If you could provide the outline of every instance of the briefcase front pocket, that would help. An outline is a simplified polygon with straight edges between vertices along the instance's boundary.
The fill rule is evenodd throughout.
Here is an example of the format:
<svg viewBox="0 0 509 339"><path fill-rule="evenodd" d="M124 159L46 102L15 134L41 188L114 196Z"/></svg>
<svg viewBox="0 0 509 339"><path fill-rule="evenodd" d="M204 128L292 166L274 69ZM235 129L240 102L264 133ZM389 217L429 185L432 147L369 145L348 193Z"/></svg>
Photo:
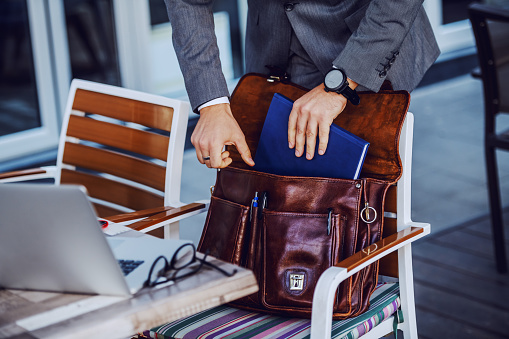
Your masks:
<svg viewBox="0 0 509 339"><path fill-rule="evenodd" d="M206 222L198 248L200 252L207 252L212 256L239 265L241 264L241 257L244 250L243 248L247 222L249 218L249 207L227 200L212 196ZM211 231L207 232L208 228Z"/></svg>
<svg viewBox="0 0 509 339"><path fill-rule="evenodd" d="M338 214L333 213L325 214L276 212L272 211L264 211L263 216L262 234L263 252L262 275L260 285L262 292L262 302L268 309L287 311L310 310L315 286L321 274L328 268L341 261L342 257L341 249L345 218Z"/></svg>

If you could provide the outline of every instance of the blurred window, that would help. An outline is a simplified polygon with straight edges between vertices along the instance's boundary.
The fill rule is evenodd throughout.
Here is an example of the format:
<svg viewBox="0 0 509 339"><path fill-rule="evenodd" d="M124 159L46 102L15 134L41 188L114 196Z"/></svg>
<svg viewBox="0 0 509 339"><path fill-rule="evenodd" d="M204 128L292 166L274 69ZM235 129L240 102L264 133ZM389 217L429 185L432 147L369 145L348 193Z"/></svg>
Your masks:
<svg viewBox="0 0 509 339"><path fill-rule="evenodd" d="M41 122L35 78L35 74L27 5L26 1L14 0L1 0L0 5L0 129L0 136L3 136L39 127L41 126Z"/></svg>
<svg viewBox="0 0 509 339"><path fill-rule="evenodd" d="M115 85L121 85L120 73L119 69L113 10L113 0L64 0L64 4L71 68L71 74L72 78L77 78Z"/></svg>

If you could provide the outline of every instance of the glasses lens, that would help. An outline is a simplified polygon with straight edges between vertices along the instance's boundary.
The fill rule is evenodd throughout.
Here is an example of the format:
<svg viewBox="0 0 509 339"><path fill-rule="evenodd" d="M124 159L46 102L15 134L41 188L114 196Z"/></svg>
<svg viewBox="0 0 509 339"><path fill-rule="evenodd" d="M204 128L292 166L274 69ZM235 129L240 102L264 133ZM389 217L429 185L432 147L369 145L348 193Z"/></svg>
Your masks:
<svg viewBox="0 0 509 339"><path fill-rule="evenodd" d="M148 281L152 284L156 283L161 276L164 276L164 274L167 268L167 259L163 256L159 256L154 262L149 273Z"/></svg>
<svg viewBox="0 0 509 339"><path fill-rule="evenodd" d="M175 270L175 273L170 279L175 281L184 278L188 277L195 274L196 273L201 270L203 266L203 262L201 260L199 261L194 261L194 265L187 264L189 265L186 267L180 268Z"/></svg>
<svg viewBox="0 0 509 339"><path fill-rule="evenodd" d="M172 258L171 265L172 269L178 270L184 268L188 266L195 261L195 256L196 252L193 244L189 243L185 244L178 248Z"/></svg>

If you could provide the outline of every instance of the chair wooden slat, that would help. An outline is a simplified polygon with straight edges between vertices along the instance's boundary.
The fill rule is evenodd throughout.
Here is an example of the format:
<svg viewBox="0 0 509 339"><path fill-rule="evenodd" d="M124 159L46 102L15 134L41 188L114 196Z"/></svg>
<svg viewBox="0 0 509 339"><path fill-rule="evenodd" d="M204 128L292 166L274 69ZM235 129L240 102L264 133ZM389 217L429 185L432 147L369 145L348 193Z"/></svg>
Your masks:
<svg viewBox="0 0 509 339"><path fill-rule="evenodd" d="M383 258L379 260L379 274L382 275L391 277L398 278L399 274L398 269L398 259L397 252L388 255ZM386 195L385 202L385 212L397 213L397 186L395 185L390 186ZM397 233L397 219L393 218L384 218L384 222L383 233L382 237L386 238L393 234Z"/></svg>
<svg viewBox="0 0 509 339"><path fill-rule="evenodd" d="M385 210L386 212L397 213L397 186L395 185L391 185L393 186L390 186L387 192L385 199Z"/></svg>
<svg viewBox="0 0 509 339"><path fill-rule="evenodd" d="M4 179L8 178L25 176L39 174L43 174L47 172L44 169L40 168L33 168L35 169L18 170L9 172L1 173L0 174L0 179Z"/></svg>
<svg viewBox="0 0 509 339"><path fill-rule="evenodd" d="M90 196L99 199L111 202L135 210L139 210L153 208L164 205L164 201L163 197L147 191L94 175L70 170L66 169L62 169L61 179L61 183L81 184L86 187Z"/></svg>
<svg viewBox="0 0 509 339"><path fill-rule="evenodd" d="M398 259L397 252L394 252L380 259L379 264L379 274L381 275L398 278L399 274L398 267ZM382 238L386 238L393 234L397 233L397 219L393 218L384 218L384 222L383 233Z"/></svg>
<svg viewBox="0 0 509 339"><path fill-rule="evenodd" d="M397 219L395 218L389 218L385 217L384 220L383 232L382 237L384 238L396 233L397 233Z"/></svg>
<svg viewBox="0 0 509 339"><path fill-rule="evenodd" d="M384 276L396 278L399 278L398 261L398 253L397 251L386 255L379 261L379 274Z"/></svg>
<svg viewBox="0 0 509 339"><path fill-rule="evenodd" d="M169 138L162 135L157 134L110 123L76 115L72 115L69 120L67 135L70 136L133 152L166 161L168 153Z"/></svg>
<svg viewBox="0 0 509 339"><path fill-rule="evenodd" d="M148 161L124 154L108 150L91 147L85 145L66 142L63 158L63 163L100 172L107 173L146 185L164 192L165 186L165 170L163 167Z"/></svg>
<svg viewBox="0 0 509 339"><path fill-rule="evenodd" d="M199 210L204 208L206 206L201 203L192 203L184 206L172 208L158 214L153 215L148 217L133 224L129 225L129 227L134 229L140 231L149 227L182 215L190 212Z"/></svg>
<svg viewBox="0 0 509 339"><path fill-rule="evenodd" d="M173 108L116 96L102 93L94 92L82 89L77 89L73 104L73 109L88 113L98 114L125 121L141 124L145 126L167 131L171 131L171 127L173 115Z"/></svg>

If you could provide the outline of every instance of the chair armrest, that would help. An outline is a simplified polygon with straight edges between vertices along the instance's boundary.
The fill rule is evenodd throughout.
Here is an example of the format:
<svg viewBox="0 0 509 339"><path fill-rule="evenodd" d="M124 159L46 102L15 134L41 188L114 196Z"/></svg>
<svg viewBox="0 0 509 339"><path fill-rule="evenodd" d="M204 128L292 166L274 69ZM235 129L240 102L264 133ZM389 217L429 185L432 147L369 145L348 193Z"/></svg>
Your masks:
<svg viewBox="0 0 509 339"><path fill-rule="evenodd" d="M17 182L33 180L52 178L53 179L55 178L57 169L56 166L47 166L43 167L23 170L13 171L2 173L0 173L0 183Z"/></svg>
<svg viewBox="0 0 509 339"><path fill-rule="evenodd" d="M126 226L135 230L140 231L145 233L160 227L206 211L208 208L208 202L198 202L192 203L179 207L163 206L161 207L117 215L106 218L108 220L117 223L129 221L131 220L142 219Z"/></svg>
<svg viewBox="0 0 509 339"><path fill-rule="evenodd" d="M430 233L428 224L420 224L412 222L408 227L377 242L365 248L337 264L336 266L345 268L350 272L349 276L390 253Z"/></svg>
<svg viewBox="0 0 509 339"><path fill-rule="evenodd" d="M314 291L311 324L311 339L321 338L330 338L334 298L337 288L341 282L374 262L391 253L430 233L430 225L425 223L420 223L410 222L405 229L387 237L367 247L348 258L342 261L335 266L328 269L320 276Z"/></svg>

